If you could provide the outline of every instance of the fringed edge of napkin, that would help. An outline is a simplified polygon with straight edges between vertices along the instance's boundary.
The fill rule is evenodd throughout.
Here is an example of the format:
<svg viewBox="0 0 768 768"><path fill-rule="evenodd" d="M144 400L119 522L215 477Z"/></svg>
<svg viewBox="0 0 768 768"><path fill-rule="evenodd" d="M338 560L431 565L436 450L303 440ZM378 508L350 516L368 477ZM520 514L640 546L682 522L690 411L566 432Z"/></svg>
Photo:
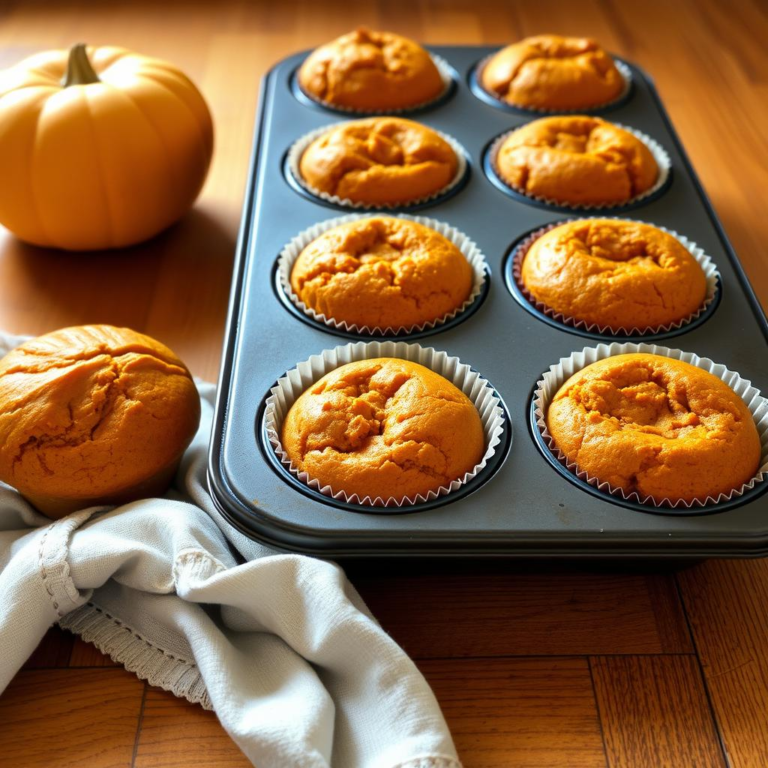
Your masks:
<svg viewBox="0 0 768 768"><path fill-rule="evenodd" d="M122 622L94 604L90 602L60 618L59 625L63 628L75 633L131 672L151 685L156 686L209 710L214 710L197 664L174 656L151 643Z"/></svg>

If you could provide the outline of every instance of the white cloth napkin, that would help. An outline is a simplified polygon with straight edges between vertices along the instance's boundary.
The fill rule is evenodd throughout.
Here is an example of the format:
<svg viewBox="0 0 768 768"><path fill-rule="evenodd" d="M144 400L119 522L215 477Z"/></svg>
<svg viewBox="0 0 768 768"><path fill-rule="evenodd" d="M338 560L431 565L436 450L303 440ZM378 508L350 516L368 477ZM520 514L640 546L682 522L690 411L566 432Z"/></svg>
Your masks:
<svg viewBox="0 0 768 768"><path fill-rule="evenodd" d="M54 622L83 637L143 679L216 712L225 729L258 768L459 768L454 746L434 695L414 664L374 620L338 565L302 556L279 554L242 536L219 516L207 492L206 465L214 386L200 382L203 417L197 437L185 455L174 489L166 497L139 501L116 508L90 508L53 523L35 511L14 491L0 483L0 692L4 689ZM0 333L0 356L22 339Z"/></svg>

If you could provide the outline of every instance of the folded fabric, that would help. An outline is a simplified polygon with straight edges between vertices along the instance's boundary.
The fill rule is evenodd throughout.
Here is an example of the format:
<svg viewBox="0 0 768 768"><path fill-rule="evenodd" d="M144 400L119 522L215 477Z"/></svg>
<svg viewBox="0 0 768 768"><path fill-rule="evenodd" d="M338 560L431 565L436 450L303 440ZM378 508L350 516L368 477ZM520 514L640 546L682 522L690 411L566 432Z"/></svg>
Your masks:
<svg viewBox="0 0 768 768"><path fill-rule="evenodd" d="M14 490L0 484L0 692L4 689L54 622L74 632L150 683L214 710L227 731L255 766L297 768L456 768L460 765L447 727L429 686L408 657L378 625L337 565L307 557L278 553L239 534L220 517L207 493L206 468L214 386L199 382L203 416L199 432L183 460L174 488L166 497L139 501L113 509L92 507L53 523L32 509ZM0 356L22 339L0 334Z"/></svg>

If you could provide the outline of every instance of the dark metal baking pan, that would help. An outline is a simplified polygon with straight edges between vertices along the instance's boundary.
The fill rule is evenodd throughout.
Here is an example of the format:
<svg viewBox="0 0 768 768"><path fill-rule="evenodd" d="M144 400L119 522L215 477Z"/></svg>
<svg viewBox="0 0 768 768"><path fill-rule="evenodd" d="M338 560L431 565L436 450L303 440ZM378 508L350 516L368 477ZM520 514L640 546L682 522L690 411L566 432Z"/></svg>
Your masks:
<svg viewBox="0 0 768 768"><path fill-rule="evenodd" d="M333 209L291 187L282 172L285 153L293 141L317 127L350 118L297 99L291 84L294 71L306 54L293 55L273 67L263 82L237 256L209 464L209 480L214 499L224 515L245 534L282 549L331 557L410 556L493 556L607 561L648 559L679 562L710 557L753 557L768 554L768 493L753 494L736 505L702 515L660 515L619 504L614 497L580 487L549 463L528 426L531 393L540 374L561 358L598 341L535 316L510 294L504 279L505 260L514 242L531 230L575 215L505 194L483 172L484 152L494 137L536 116L499 108L475 96L468 85L474 66L493 49L485 47L439 47L434 48L460 75L454 92L445 100L419 113L416 119L455 137L469 153L471 172L464 188L428 207L428 216L448 223L469 235L483 249L491 274L487 295L468 318L442 327L421 343L455 355L492 381L508 409L514 436L507 458L489 479L471 494L446 498L431 508L391 515L347 511L301 490L283 478L261 448L259 411L274 380L301 361L344 341L328 329L301 320L281 302L274 284L274 263L284 244L309 226L337 215ZM628 210L608 209L607 214L647 221L672 229L700 245L717 264L721 278L718 302L702 322L691 323L665 343L724 363L764 391L768 388L768 323L671 125L650 79L632 64L633 82L630 97L606 111L606 118L636 128L660 142L672 159L672 180L662 193Z"/></svg>

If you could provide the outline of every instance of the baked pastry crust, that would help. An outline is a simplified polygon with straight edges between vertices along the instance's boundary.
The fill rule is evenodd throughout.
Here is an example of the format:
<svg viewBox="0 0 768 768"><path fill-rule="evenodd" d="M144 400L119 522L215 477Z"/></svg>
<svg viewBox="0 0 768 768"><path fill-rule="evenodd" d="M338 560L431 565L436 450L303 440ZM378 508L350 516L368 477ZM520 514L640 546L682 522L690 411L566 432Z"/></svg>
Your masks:
<svg viewBox="0 0 768 768"><path fill-rule="evenodd" d="M557 446L568 459L590 475L628 493L635 491L642 497L649 496L657 502L703 500L739 488L756 474L761 456L760 440L752 415L744 402L727 384L712 374L687 363L657 355L637 353L609 357L586 367L567 380L553 398L546 415L547 427Z"/></svg>
<svg viewBox="0 0 768 768"><path fill-rule="evenodd" d="M538 301L566 317L613 330L649 329L683 320L701 307L706 297L707 283L703 270L690 253L675 237L651 225L634 221L610 219L584 219L562 224L546 232L534 241L522 259L521 280L528 292Z"/></svg>
<svg viewBox="0 0 768 768"><path fill-rule="evenodd" d="M309 55L300 68L298 78L302 90L314 99L337 107L365 110L385 110L411 108L435 99L443 92L445 86L439 71L427 51L414 41L390 32L380 32L361 28L319 47Z"/></svg>
<svg viewBox="0 0 768 768"><path fill-rule="evenodd" d="M293 464L323 485L360 497L410 499L449 484L471 470L481 461L484 451L484 437L481 419L473 403L447 379L419 364L392 358L378 358L346 364L332 371L306 390L291 407L282 426L282 445Z"/></svg>
<svg viewBox="0 0 768 768"><path fill-rule="evenodd" d="M410 220L390 217L372 217L345 223L324 233L308 245L297 258L291 273L291 287L303 303L318 313L349 325L379 329L409 327L437 320L461 306L470 295L473 283L472 268L462 253L453 243L431 228Z"/></svg>
<svg viewBox="0 0 768 768"><path fill-rule="evenodd" d="M446 187L455 177L458 167L458 160L452 147L432 129L413 121L392 117L376 117L341 123L315 139L304 151L299 164L301 176L311 189L357 203L377 205L388 204L392 205L409 203L434 195Z"/></svg>
<svg viewBox="0 0 768 768"><path fill-rule="evenodd" d="M541 35L526 38L504 48L490 58L481 72L481 83L486 90L507 103L531 109L572 110L593 108L616 99L625 87L625 83L612 58L593 40L586 38Z"/></svg>
<svg viewBox="0 0 768 768"><path fill-rule="evenodd" d="M42 511L57 516L93 504L119 503L166 488L176 464L197 430L200 416L200 400L190 373L178 357L161 343L129 329L100 325L67 328L30 340L0 359L0 479L17 489Z"/></svg>
<svg viewBox="0 0 768 768"><path fill-rule="evenodd" d="M595 117L581 116L557 116L535 120L510 133L499 147L495 161L498 173L506 183L525 194L563 204L617 204L626 202L652 188L658 178L659 170L653 155L645 144L631 133L611 123Z"/></svg>

